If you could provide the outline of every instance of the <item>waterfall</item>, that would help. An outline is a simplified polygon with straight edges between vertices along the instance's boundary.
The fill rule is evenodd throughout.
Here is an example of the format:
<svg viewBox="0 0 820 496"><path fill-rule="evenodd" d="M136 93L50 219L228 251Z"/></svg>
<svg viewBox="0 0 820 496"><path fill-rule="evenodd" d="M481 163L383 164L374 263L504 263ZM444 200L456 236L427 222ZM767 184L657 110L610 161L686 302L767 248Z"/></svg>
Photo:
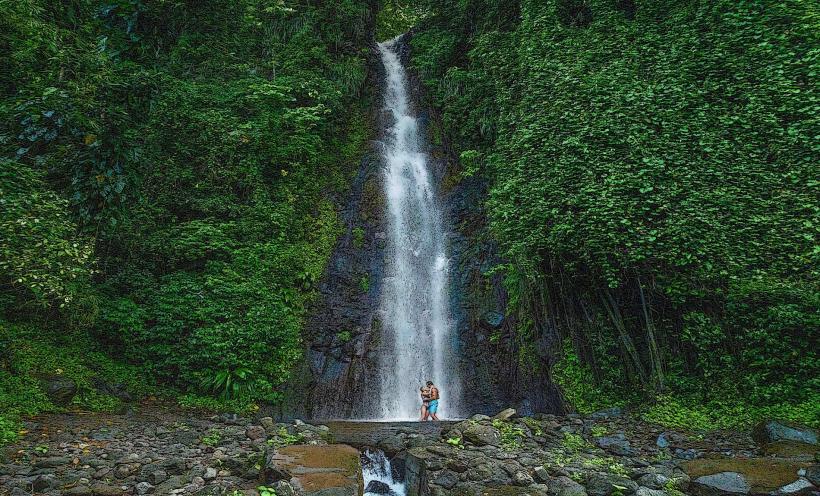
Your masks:
<svg viewBox="0 0 820 496"><path fill-rule="evenodd" d="M441 391L439 417L456 417L461 403L458 343L450 316L448 300L448 280L449 262L446 249L446 232L443 213L438 197L436 180L431 172L425 140L421 133L419 121L413 114L408 88L408 77L397 52L399 38L377 45L386 71L384 94L384 108L391 122L383 141L384 184L387 207L388 232L385 281L381 304L383 321L379 374L380 380L379 411L381 419L413 419L418 417L420 405L419 387L431 379Z"/></svg>
<svg viewBox="0 0 820 496"><path fill-rule="evenodd" d="M397 479L397 474L395 474L390 462L383 451L367 449L362 454L362 469L365 489L364 496L372 495L405 496L406 492L403 482Z"/></svg>

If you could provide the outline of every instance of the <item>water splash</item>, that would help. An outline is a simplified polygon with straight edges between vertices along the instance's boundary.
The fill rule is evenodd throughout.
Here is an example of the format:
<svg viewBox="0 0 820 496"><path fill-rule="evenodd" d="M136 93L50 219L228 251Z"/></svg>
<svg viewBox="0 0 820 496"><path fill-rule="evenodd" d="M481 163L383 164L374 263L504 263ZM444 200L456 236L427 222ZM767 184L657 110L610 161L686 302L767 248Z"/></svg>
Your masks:
<svg viewBox="0 0 820 496"><path fill-rule="evenodd" d="M394 478L393 470L390 462L383 451L367 449L362 454L362 470L365 489L364 496L380 494L391 496L406 496L406 490L402 482Z"/></svg>
<svg viewBox="0 0 820 496"><path fill-rule="evenodd" d="M454 417L458 415L461 394L455 329L450 317L448 298L449 261L446 252L446 232L435 181L430 172L425 140L421 135L419 122L412 112L406 72L397 53L398 38L378 45L386 72L384 98L384 107L392 119L392 124L386 133L383 151L385 188L389 228L385 284L382 299L383 322L380 370L379 418L384 419L418 419L420 406L419 387L431 379L438 387L442 395L440 416Z"/></svg>

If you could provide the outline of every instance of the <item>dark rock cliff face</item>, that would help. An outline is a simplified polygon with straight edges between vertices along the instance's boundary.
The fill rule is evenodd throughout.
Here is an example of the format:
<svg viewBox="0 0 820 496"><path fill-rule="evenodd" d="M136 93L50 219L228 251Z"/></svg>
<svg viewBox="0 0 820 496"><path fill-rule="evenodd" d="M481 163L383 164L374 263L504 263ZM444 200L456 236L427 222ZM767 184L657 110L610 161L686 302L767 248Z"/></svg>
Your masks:
<svg viewBox="0 0 820 496"><path fill-rule="evenodd" d="M305 357L286 392L287 400L279 416L320 419L339 418L367 418L374 414L367 408L378 403L379 379L376 375L382 325L378 311L385 263L384 250L386 244L385 205L379 144L376 140L370 153L364 158L342 211L346 232L339 240L320 286L321 295L307 323ZM460 363L465 404L461 410L472 413L493 413L507 406L515 406L521 413L538 412L559 413L562 409L559 391L549 380L547 371L554 343L546 337L536 351L541 366L534 371L522 368L515 331L516 321L504 315L507 297L499 275L488 275L489 270L500 262L494 244L487 234L483 205L486 194L486 182L479 178L458 179L459 166L445 138L439 137L430 144L431 170L442 193L450 232L448 243L450 260L450 306L459 337ZM373 89L374 117L380 137L390 124L381 112L381 92L384 70L374 47L371 51L369 83ZM437 121L434 111L421 107L417 110L422 126L430 131ZM422 85L411 73L412 101L425 102ZM401 55L406 66L410 59L408 34L402 42Z"/></svg>
<svg viewBox="0 0 820 496"><path fill-rule="evenodd" d="M373 405L379 384L375 372L378 359L381 324L378 314L384 269L384 251L386 244L385 208L379 142L375 141L361 163L346 200L342 201L341 217L346 230L337 243L319 287L320 295L306 324L304 358L285 389L285 403L278 413L283 418L297 417L319 419L367 417L369 412L362 410L362 405ZM384 72L374 45L368 57L368 97L373 103L372 119L376 124L380 135L384 128L380 107L382 99L381 88Z"/></svg>

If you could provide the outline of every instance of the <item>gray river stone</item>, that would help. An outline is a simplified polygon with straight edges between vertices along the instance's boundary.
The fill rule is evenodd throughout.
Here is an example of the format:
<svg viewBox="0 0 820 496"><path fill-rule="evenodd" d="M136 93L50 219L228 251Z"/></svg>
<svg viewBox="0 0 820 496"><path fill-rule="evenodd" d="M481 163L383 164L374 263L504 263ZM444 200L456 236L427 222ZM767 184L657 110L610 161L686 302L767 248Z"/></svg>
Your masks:
<svg viewBox="0 0 820 496"><path fill-rule="evenodd" d="M464 439L477 446L484 446L488 445L493 446L499 446L501 439L501 435L498 429L488 425L484 425L477 423L472 423L463 430Z"/></svg>
<svg viewBox="0 0 820 496"><path fill-rule="evenodd" d="M708 496L724 494L748 494L751 488L750 484L742 474L735 472L722 472L716 474L701 476L694 480L692 486L696 493L702 496Z"/></svg>
<svg viewBox="0 0 820 496"><path fill-rule="evenodd" d="M753 432L755 439L763 443L769 443L781 441L788 441L797 442L814 445L818 445L818 435L815 430L805 427L794 425L788 425L780 422L770 421L758 425Z"/></svg>

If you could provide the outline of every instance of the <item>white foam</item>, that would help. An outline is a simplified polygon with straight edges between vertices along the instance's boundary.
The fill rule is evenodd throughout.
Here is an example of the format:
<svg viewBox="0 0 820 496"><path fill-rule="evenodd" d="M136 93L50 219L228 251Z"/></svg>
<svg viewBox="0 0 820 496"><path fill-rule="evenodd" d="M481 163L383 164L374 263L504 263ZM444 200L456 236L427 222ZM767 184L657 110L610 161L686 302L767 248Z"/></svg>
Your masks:
<svg viewBox="0 0 820 496"><path fill-rule="evenodd" d="M388 210L387 220L388 224L386 270L381 306L383 327L379 367L380 387L379 402L374 413L380 419L418 419L421 402L418 388L430 379L437 385L441 394L439 416L458 417L461 403L461 380L459 372L458 341L450 313L448 297L449 261L447 254L445 222L418 120L412 113L406 72L396 51L396 39L378 45L386 71L384 105L394 118L394 123L386 134L383 150L385 192Z"/></svg>

